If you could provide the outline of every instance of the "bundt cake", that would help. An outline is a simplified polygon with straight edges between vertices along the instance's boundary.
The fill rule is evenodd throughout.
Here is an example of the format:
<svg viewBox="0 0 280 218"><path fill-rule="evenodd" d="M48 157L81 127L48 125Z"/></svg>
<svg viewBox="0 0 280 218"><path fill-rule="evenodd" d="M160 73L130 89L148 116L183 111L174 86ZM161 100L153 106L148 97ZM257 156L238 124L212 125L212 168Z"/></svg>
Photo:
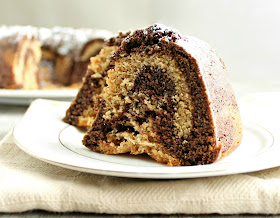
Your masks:
<svg viewBox="0 0 280 218"><path fill-rule="evenodd" d="M38 67L41 57L40 44L39 40L32 37L33 29L32 27L20 28L16 27L12 28L10 27L2 26L0 29L0 88L4 88L15 89L19 88L26 89L39 89L38 78Z"/></svg>
<svg viewBox="0 0 280 218"><path fill-rule="evenodd" d="M0 26L0 88L13 89L48 89L73 86L82 82L82 78L85 74L90 57L95 56L103 48L104 39L109 37L111 33L105 30L79 29L56 27L50 29L46 28L39 28L28 26Z"/></svg>
<svg viewBox="0 0 280 218"><path fill-rule="evenodd" d="M80 91L80 95L75 98L77 115L82 116L78 107L85 108L83 99L91 98L94 103L87 101L93 111L88 124L92 123L83 140L83 144L94 151L106 154L117 154L124 153L139 154L146 153L158 162L165 163L170 166L180 166L210 164L229 154L241 144L242 131L240 114L224 63L214 50L206 43L193 37L183 37L175 30L158 24L134 31L123 39L119 46L115 46L107 53L111 46L106 46L98 58L93 58L89 68L93 71L86 77L82 88L85 92ZM76 116L70 123L78 126L80 122ZM91 80L97 78L101 80L97 82Z"/></svg>

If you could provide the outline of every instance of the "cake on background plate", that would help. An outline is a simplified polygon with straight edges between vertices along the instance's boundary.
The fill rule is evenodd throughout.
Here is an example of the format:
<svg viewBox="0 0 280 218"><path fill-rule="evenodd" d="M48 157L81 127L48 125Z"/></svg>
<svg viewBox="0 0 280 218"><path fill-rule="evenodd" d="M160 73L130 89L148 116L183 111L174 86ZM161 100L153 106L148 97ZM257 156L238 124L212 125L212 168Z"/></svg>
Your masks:
<svg viewBox="0 0 280 218"><path fill-rule="evenodd" d="M193 37L184 37L174 29L156 24L146 28L137 30L128 35L118 44L111 46L107 44L98 56L91 59L91 64L81 89L68 111L64 120L73 125L80 125L77 117L85 115L83 123L87 125L92 124L83 139L83 144L94 151L106 154L117 154L124 153L139 154L146 153L158 162L165 163L170 166L181 166L205 164L210 164L229 154L241 144L242 128L240 114L224 63L215 51L206 43ZM88 102L89 108L82 104L84 96L89 96L92 100ZM79 114L81 108L94 111L92 114ZM69 111L73 109L73 103L75 107L71 115L78 114L73 120L69 119ZM97 78L100 85L96 86L89 81Z"/></svg>
<svg viewBox="0 0 280 218"><path fill-rule="evenodd" d="M0 26L0 88L13 89L24 89L28 90L41 89L48 89L68 87L76 87L75 84L81 84L82 79L86 72L90 57L97 55L103 46L104 39L112 35L108 30L78 29L57 27L51 28L38 28L30 26Z"/></svg>
<svg viewBox="0 0 280 218"><path fill-rule="evenodd" d="M38 78L39 65L41 57L41 53L40 49L41 43L32 36L32 32L35 30L31 27L22 28L20 27L13 27L1 26L0 29L0 88L19 89L17 88L28 89L39 89Z"/></svg>

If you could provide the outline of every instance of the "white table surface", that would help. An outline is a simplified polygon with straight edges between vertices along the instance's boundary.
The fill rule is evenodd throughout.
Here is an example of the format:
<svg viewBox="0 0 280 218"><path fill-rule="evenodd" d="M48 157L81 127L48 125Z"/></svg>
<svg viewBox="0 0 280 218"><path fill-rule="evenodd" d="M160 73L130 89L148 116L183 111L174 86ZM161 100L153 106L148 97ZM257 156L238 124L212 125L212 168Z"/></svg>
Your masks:
<svg viewBox="0 0 280 218"><path fill-rule="evenodd" d="M2 105L0 103L0 140L10 131L11 131L16 124L20 121L28 107L29 106L20 106Z"/></svg>

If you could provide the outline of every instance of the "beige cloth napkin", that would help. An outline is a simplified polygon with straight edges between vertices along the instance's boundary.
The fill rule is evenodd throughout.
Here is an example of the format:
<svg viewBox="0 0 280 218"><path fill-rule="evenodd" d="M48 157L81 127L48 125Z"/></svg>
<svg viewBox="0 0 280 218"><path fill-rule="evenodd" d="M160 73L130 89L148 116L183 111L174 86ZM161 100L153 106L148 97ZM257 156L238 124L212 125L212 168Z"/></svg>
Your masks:
<svg viewBox="0 0 280 218"><path fill-rule="evenodd" d="M71 211L100 213L121 214L161 213L166 214L176 213L197 214L205 214L212 213L229 214L252 213L273 214L280 213L280 167L253 173L217 177L173 180L153 180L135 179L101 176L69 170L46 163L36 159L23 152L14 143L10 132L0 143L0 212L19 212L36 209L41 209L50 211L61 212Z"/></svg>

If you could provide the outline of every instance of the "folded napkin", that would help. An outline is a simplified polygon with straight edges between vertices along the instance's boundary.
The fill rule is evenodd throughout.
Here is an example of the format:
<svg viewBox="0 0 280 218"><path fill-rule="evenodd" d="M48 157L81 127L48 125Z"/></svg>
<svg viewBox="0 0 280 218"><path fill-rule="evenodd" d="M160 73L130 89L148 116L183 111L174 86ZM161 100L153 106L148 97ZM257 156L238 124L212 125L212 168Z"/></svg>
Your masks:
<svg viewBox="0 0 280 218"><path fill-rule="evenodd" d="M147 214L151 213L164 214L180 213L185 214L207 214L211 213L230 214L250 213L273 214L280 213L280 167L252 173L216 177L172 180L154 180L123 178L103 176L75 171L52 165L36 159L21 151L13 142L12 133L9 133L0 143L0 212L19 212L36 209L59 212L66 212L70 211L119 214Z"/></svg>

